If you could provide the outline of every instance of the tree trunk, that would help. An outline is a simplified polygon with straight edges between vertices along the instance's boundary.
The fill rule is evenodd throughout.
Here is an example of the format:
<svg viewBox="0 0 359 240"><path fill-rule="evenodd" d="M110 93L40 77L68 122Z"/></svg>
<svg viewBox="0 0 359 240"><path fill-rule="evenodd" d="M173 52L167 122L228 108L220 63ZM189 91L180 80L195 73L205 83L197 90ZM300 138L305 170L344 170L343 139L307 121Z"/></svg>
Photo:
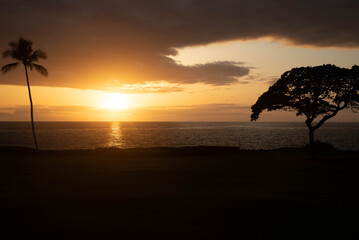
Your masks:
<svg viewBox="0 0 359 240"><path fill-rule="evenodd" d="M314 144L314 129L313 128L309 128L309 142L312 147Z"/></svg>
<svg viewBox="0 0 359 240"><path fill-rule="evenodd" d="M310 146L313 146L314 144L314 132L316 129L316 128L312 126L312 119L310 119L307 115L307 120L305 122L306 126L307 125L309 132L309 142Z"/></svg>
<svg viewBox="0 0 359 240"><path fill-rule="evenodd" d="M309 127L309 140L311 152L311 159L314 160L316 159L316 147L314 141L314 133L315 129L312 127L307 126Z"/></svg>
<svg viewBox="0 0 359 240"><path fill-rule="evenodd" d="M28 75L27 68L25 65L25 69L27 84L28 90L30 103L31 111L31 120L33 136L35 145L37 150L39 149L36 137L34 122L33 115L33 105L30 88Z"/></svg>

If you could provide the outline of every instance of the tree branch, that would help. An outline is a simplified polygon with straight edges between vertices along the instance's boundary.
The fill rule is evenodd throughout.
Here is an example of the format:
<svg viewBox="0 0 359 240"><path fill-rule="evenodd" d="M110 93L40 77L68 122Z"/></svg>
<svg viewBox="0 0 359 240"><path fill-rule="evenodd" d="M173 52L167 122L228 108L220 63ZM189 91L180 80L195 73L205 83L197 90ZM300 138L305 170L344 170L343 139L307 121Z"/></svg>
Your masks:
<svg viewBox="0 0 359 240"><path fill-rule="evenodd" d="M345 109L347 107L347 103L346 101L342 107L338 107L340 106L340 102L338 105L338 106L334 112L333 110L333 113L327 115L322 118L318 123L318 124L313 127L314 130L318 129L320 127L324 124L324 122L333 117L336 116L337 113L341 110Z"/></svg>

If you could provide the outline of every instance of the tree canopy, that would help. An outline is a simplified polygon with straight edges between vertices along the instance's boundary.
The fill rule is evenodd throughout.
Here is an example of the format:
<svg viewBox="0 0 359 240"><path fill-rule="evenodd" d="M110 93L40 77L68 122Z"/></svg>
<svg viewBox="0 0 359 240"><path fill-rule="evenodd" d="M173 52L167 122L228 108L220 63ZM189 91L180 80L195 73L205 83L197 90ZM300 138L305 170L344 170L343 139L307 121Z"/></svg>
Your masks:
<svg viewBox="0 0 359 240"><path fill-rule="evenodd" d="M29 67L32 71L34 67L34 69L44 76L48 75L47 69L40 65L35 63L39 61L39 59L46 59L47 57L46 53L39 49L34 51L32 47L33 43L30 41L20 37L18 41L13 41L9 42L10 49L5 50L3 53L3 58L11 58L18 61L6 65L2 67L2 73L6 73L14 68L18 67L21 62L25 67Z"/></svg>
<svg viewBox="0 0 359 240"><path fill-rule="evenodd" d="M358 95L359 89L359 66L354 66L350 69L338 67L334 65L322 65L322 66L294 68L284 73L277 82L270 87L268 91L262 94L251 108L252 110L251 120L254 121L258 119L262 111L266 110L270 111L282 109L284 110L295 111L297 116L303 115L307 118L305 122L309 129L312 133L321 126L327 120L335 116L342 109L349 108L354 111L359 108L359 99ZM313 125L315 119L317 123ZM311 143L315 139L310 139Z"/></svg>

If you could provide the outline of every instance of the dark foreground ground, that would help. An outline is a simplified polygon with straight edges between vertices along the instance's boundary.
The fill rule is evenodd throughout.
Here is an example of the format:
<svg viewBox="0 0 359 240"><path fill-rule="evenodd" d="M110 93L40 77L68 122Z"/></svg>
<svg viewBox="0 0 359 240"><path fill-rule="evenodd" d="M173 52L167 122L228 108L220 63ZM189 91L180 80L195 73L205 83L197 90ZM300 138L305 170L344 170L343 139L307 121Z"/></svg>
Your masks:
<svg viewBox="0 0 359 240"><path fill-rule="evenodd" d="M18 148L0 148L0 239L359 239L359 152L338 152L326 150L319 152L317 160L311 160L307 150L303 149L285 149L270 151L246 151L233 148L203 148L155 149L139 149L125 150L107 149L76 151L40 151Z"/></svg>

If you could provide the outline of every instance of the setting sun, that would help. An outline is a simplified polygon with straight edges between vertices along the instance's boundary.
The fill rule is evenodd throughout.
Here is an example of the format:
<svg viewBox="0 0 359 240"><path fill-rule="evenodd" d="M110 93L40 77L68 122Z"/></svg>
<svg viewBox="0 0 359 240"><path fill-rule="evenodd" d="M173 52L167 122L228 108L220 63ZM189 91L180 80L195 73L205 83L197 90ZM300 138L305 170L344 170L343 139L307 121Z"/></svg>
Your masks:
<svg viewBox="0 0 359 240"><path fill-rule="evenodd" d="M114 110L125 109L129 107L128 100L127 96L125 94L113 93L108 93L104 95L104 97L103 102L101 106L103 108L110 109Z"/></svg>

